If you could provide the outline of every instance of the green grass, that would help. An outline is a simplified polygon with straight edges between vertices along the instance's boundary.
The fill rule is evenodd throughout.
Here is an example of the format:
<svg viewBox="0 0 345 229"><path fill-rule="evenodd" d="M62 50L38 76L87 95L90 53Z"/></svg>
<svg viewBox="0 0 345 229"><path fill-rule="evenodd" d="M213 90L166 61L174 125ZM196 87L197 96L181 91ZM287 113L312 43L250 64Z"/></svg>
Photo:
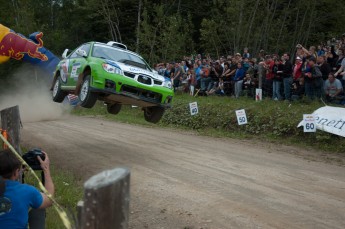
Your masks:
<svg viewBox="0 0 345 229"><path fill-rule="evenodd" d="M55 198L58 203L63 207L72 220L77 216L76 210L77 202L83 198L83 189L81 183L75 178L73 174L65 171L62 171L58 169L52 168L51 173L55 187ZM53 229L63 229L65 228L61 220L54 207L49 207L46 212L46 228ZM38 183L32 175L26 173L25 182L34 186L38 188ZM40 177L40 171L35 173Z"/></svg>
<svg viewBox="0 0 345 229"><path fill-rule="evenodd" d="M315 133L304 133L302 128L297 128L298 123L302 120L304 114L312 113L315 110L323 106L322 102L304 100L296 102L290 103L268 99L257 102L252 99L244 97L237 99L226 97L211 96L207 97L194 97L184 94L182 95L176 95L173 102L173 108L167 110L161 121L157 124L152 124L145 121L141 109L128 106L124 106L118 115L107 114L106 107L100 102L92 109L77 108L71 112L76 115L100 116L114 121L153 127L160 127L177 129L194 131L201 135L217 137L227 137L241 139L257 139L281 144L294 145L309 148L318 149L329 152L345 153L345 139L319 130ZM248 121L247 125L238 126L235 111L239 109L245 109ZM190 115L188 104L195 101L198 102L199 114L194 116Z"/></svg>

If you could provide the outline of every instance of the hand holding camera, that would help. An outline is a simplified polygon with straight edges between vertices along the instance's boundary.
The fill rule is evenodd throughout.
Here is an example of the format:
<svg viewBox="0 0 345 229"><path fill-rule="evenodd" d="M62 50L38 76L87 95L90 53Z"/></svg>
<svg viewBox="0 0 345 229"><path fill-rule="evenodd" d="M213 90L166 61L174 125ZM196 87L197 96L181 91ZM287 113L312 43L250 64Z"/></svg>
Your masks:
<svg viewBox="0 0 345 229"><path fill-rule="evenodd" d="M29 151L23 155L23 158L28 165L34 170L41 170L45 171L49 170L50 162L50 161L47 154L43 151L40 149L36 148Z"/></svg>

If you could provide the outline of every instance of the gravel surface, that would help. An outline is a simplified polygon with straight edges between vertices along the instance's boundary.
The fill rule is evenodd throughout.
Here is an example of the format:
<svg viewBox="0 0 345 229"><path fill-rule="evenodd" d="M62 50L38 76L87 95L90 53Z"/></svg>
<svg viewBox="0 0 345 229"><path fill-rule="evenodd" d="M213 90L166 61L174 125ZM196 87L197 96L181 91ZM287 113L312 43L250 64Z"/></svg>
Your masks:
<svg viewBox="0 0 345 229"><path fill-rule="evenodd" d="M255 141L213 138L198 136L194 134L157 128L150 128L118 123L92 117L83 117L67 116L59 120L23 123L22 142L29 147L41 147L48 153L54 166L74 173L83 181L101 171L119 166L125 166L131 169L131 193L130 228L179 229L275 228L345 228L345 169L342 156L338 156L291 147Z"/></svg>

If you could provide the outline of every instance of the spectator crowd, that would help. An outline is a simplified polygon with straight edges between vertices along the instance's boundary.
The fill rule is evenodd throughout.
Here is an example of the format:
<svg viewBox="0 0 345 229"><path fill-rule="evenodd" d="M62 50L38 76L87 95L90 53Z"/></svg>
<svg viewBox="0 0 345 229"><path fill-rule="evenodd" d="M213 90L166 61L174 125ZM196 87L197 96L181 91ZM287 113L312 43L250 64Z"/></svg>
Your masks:
<svg viewBox="0 0 345 229"><path fill-rule="evenodd" d="M244 48L243 53L237 53L233 55L222 56L217 59L213 59L209 55L203 56L199 54L195 56L185 56L181 62L161 63L155 65L155 70L166 78L172 81L173 86L175 91L181 89L191 95L227 95L237 98L244 96L255 97L255 88L262 88L263 96L279 101L284 100L288 101L297 100L306 97L312 100L322 98L331 103L345 104L344 94L345 72L345 34L338 40L334 38L326 43L316 46L312 46L308 49L299 44L296 45L295 53L291 54L286 52L281 55L275 54L267 54L264 50L260 50L257 56L253 57L249 52L248 48Z"/></svg>

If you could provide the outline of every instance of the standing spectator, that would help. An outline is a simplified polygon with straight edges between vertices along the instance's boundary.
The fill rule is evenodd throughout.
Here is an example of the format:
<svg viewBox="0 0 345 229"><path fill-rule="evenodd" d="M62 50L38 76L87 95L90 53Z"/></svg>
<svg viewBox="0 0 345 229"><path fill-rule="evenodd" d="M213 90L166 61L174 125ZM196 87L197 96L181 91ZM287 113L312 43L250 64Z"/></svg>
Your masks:
<svg viewBox="0 0 345 229"><path fill-rule="evenodd" d="M167 62L166 67L164 73L164 75L163 75L165 78L170 80L171 78L171 71L172 65L168 63Z"/></svg>
<svg viewBox="0 0 345 229"><path fill-rule="evenodd" d="M266 71L265 79L263 85L263 91L267 97L272 97L273 79L273 70L274 62L271 56L267 55L264 63L264 67Z"/></svg>
<svg viewBox="0 0 345 229"><path fill-rule="evenodd" d="M212 83L211 85L212 80L210 76L210 70L208 66L204 65L202 68L201 83L201 91L206 93L208 91L212 88Z"/></svg>
<svg viewBox="0 0 345 229"><path fill-rule="evenodd" d="M323 81L326 81L328 78L330 71L331 73L331 68L329 64L326 61L326 57L324 56L319 56L317 60L317 62L319 66L320 70L322 74L322 77Z"/></svg>
<svg viewBox="0 0 345 229"><path fill-rule="evenodd" d="M188 73L187 77L189 84L189 92L191 96L194 96L194 94L196 83L197 83L194 69L189 69L187 75Z"/></svg>
<svg viewBox="0 0 345 229"><path fill-rule="evenodd" d="M338 51L338 55L335 62L335 67L334 65L333 70L334 72L338 71L341 66L341 64L344 58L344 51L343 49L339 49Z"/></svg>
<svg viewBox="0 0 345 229"><path fill-rule="evenodd" d="M180 83L183 77L183 72L182 68L178 62L177 63L176 61L175 66L174 74L172 78L174 90L175 92L176 90L180 85Z"/></svg>
<svg viewBox="0 0 345 229"><path fill-rule="evenodd" d="M258 59L257 57L258 63L266 61L265 60L265 51L262 49L261 49L258 54Z"/></svg>
<svg viewBox="0 0 345 229"><path fill-rule="evenodd" d="M325 52L320 44L319 46L318 44L317 56L322 56L326 53Z"/></svg>
<svg viewBox="0 0 345 229"><path fill-rule="evenodd" d="M247 59L245 58L249 59L250 57L250 53L249 55L248 49L246 46L244 49L243 55L243 59Z"/></svg>
<svg viewBox="0 0 345 229"><path fill-rule="evenodd" d="M316 64L316 59L312 55L307 62L307 69L310 68L310 69L306 71L305 76L305 90L307 97L313 100L316 95L317 99L321 98L322 82L322 74L319 68Z"/></svg>
<svg viewBox="0 0 345 229"><path fill-rule="evenodd" d="M338 77L342 79L341 80L344 87L345 77L345 59L344 57L341 63L341 65L338 70L334 75L336 76L334 77Z"/></svg>
<svg viewBox="0 0 345 229"><path fill-rule="evenodd" d="M243 82L243 79L245 75L245 72L243 68L241 63L239 62L237 65L237 67L233 81L235 82L235 98L237 98L241 95Z"/></svg>
<svg viewBox="0 0 345 229"><path fill-rule="evenodd" d="M334 102L338 99L339 100L341 99L337 97L343 92L343 88L341 83L340 80L336 79L333 73L330 73L327 80L325 82L324 89L326 97L326 101L330 102Z"/></svg>
<svg viewBox="0 0 345 229"><path fill-rule="evenodd" d="M282 99L280 92L282 81L282 75L284 66L280 60L276 59L273 68L273 75L274 73L273 82L273 94L272 98L277 101Z"/></svg>
<svg viewBox="0 0 345 229"><path fill-rule="evenodd" d="M297 55L295 62L295 64L293 68L293 80L294 82L298 80L302 75L302 59L298 56Z"/></svg>
<svg viewBox="0 0 345 229"><path fill-rule="evenodd" d="M284 94L285 100L290 101L291 99L291 86L293 82L292 73L292 65L290 61L290 54L286 53L285 52L282 58L283 60L283 71L282 71L284 90Z"/></svg>
<svg viewBox="0 0 345 229"><path fill-rule="evenodd" d="M194 65L196 79L197 83L196 86L199 87L200 87L201 83L200 84L201 79L202 67L201 60L198 60Z"/></svg>

